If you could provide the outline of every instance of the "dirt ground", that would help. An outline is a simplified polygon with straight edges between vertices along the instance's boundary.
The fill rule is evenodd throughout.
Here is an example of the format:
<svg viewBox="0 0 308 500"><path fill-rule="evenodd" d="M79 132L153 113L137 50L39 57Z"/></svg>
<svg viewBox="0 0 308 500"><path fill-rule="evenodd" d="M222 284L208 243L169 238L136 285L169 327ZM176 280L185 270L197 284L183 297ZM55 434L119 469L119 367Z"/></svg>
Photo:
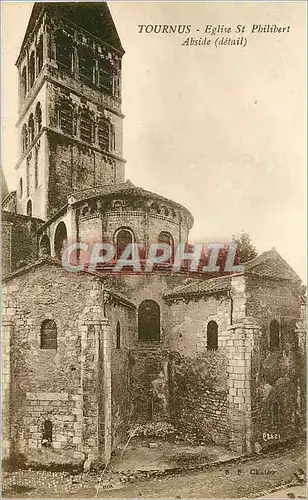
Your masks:
<svg viewBox="0 0 308 500"><path fill-rule="evenodd" d="M286 449L269 456L257 456L243 463L229 463L213 466L205 470L165 476L149 478L131 474L127 470L124 476L120 473L106 474L101 477L97 474L82 474L74 476L67 473L61 473L38 471L19 471L5 474L3 478L4 486L3 496L7 498L20 497L48 497L54 498L58 497L91 498L99 497L118 498L248 498L257 497L262 498L267 492L280 489L287 494L291 492L291 498L307 498L303 492L305 486L297 487L294 483L293 488L284 489L294 478L293 474L300 468L306 469L306 446L303 441L292 448Z"/></svg>

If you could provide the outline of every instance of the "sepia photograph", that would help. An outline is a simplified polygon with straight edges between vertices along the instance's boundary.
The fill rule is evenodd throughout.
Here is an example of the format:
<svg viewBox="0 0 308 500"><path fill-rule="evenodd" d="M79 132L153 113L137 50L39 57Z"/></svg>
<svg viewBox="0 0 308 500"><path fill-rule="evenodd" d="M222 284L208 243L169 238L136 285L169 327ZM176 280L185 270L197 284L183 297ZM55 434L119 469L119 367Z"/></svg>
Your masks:
<svg viewBox="0 0 308 500"><path fill-rule="evenodd" d="M190 499L307 498L306 465L306 279L307 2L279 1L158 1L33 2L1 1L1 274L2 278L1 355L1 498L153 498Z"/></svg>

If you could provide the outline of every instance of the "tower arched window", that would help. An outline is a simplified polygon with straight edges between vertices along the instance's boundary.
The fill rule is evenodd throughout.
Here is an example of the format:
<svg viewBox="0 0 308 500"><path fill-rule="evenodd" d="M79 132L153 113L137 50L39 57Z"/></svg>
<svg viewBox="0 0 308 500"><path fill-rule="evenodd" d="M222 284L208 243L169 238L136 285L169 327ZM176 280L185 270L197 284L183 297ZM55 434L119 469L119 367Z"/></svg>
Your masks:
<svg viewBox="0 0 308 500"><path fill-rule="evenodd" d="M38 102L35 109L35 118L37 126L37 132L40 132L42 125L42 111L40 102Z"/></svg>
<svg viewBox="0 0 308 500"><path fill-rule="evenodd" d="M93 54L87 47L81 47L79 51L79 74L80 80L84 83L88 85L92 85L93 83L93 74L95 65L94 61Z"/></svg>
<svg viewBox="0 0 308 500"><path fill-rule="evenodd" d="M278 349L279 349L280 343L280 330L278 321L274 319L274 320L271 321L270 326L270 350L272 351Z"/></svg>
<svg viewBox="0 0 308 500"><path fill-rule="evenodd" d="M156 341L156 342L160 340L160 308L157 302L150 299L147 299L142 302L139 307L138 312L138 337L139 341L147 341L149 342Z"/></svg>
<svg viewBox="0 0 308 500"><path fill-rule="evenodd" d="M57 349L57 329L55 321L49 319L45 319L41 324L40 341L40 348L43 349Z"/></svg>
<svg viewBox="0 0 308 500"><path fill-rule="evenodd" d="M72 65L73 45L72 38L61 30L57 30L55 34L56 54L56 58L59 69L61 69L67 73L71 74L72 70Z"/></svg>
<svg viewBox="0 0 308 500"><path fill-rule="evenodd" d="M41 35L36 49L36 62L37 60L36 69L36 76L38 76L43 66L43 35Z"/></svg>
<svg viewBox="0 0 308 500"><path fill-rule="evenodd" d="M117 322L116 331L116 348L119 349L121 348L121 326L119 321Z"/></svg>
<svg viewBox="0 0 308 500"><path fill-rule="evenodd" d="M90 115L88 111L85 110L81 112L80 119L80 136L81 140L86 141L84 142L91 143L92 141L92 123L93 123Z"/></svg>
<svg viewBox="0 0 308 500"><path fill-rule="evenodd" d="M30 193L30 157L28 156L26 160L26 196L29 197Z"/></svg>
<svg viewBox="0 0 308 500"><path fill-rule="evenodd" d="M59 125L61 129L64 133L68 135L72 135L73 133L73 112L72 108L68 103L64 102L63 102L59 110Z"/></svg>
<svg viewBox="0 0 308 500"><path fill-rule="evenodd" d="M105 119L100 119L98 123L98 138L99 146L104 150L109 151L110 147L110 123Z"/></svg>
<svg viewBox="0 0 308 500"><path fill-rule="evenodd" d="M43 235L40 241L39 250L39 252L41 257L45 257L50 256L51 252L50 245L50 241L48 236L47 235Z"/></svg>
<svg viewBox="0 0 308 500"><path fill-rule="evenodd" d="M28 131L29 145L34 139L34 132L35 134L34 125L34 118L32 112L29 117L28 124Z"/></svg>
<svg viewBox="0 0 308 500"><path fill-rule="evenodd" d="M28 133L26 124L24 124L22 128L22 134L21 132L22 140L22 152L25 152L27 150L28 144Z"/></svg>
<svg viewBox="0 0 308 500"><path fill-rule="evenodd" d="M115 243L116 245L116 251L117 259L119 259L127 246L128 245L133 243L133 234L131 230L123 228L116 233Z"/></svg>
<svg viewBox="0 0 308 500"><path fill-rule="evenodd" d="M167 245L170 247L171 251L171 259L167 262L173 261L174 251L174 241L172 236L169 232L163 231L159 233L158 238L158 243Z"/></svg>
<svg viewBox="0 0 308 500"><path fill-rule="evenodd" d="M19 195L21 199L23 195L23 180L21 177L19 180Z"/></svg>
<svg viewBox="0 0 308 500"><path fill-rule="evenodd" d="M218 324L214 321L210 321L207 326L207 350L217 350L218 348Z"/></svg>
<svg viewBox="0 0 308 500"><path fill-rule="evenodd" d="M60 260L64 249L66 247L67 241L67 231L65 223L62 220L58 225L55 232L54 243L54 249L56 257Z"/></svg>
<svg viewBox="0 0 308 500"><path fill-rule="evenodd" d="M28 200L26 209L27 213L28 216L32 217L32 212L33 214L32 207L32 201L30 200Z"/></svg>
<svg viewBox="0 0 308 500"><path fill-rule="evenodd" d="M24 66L21 73L21 97L23 101L26 96L27 90L27 73L26 66Z"/></svg>
<svg viewBox="0 0 308 500"><path fill-rule="evenodd" d="M52 422L48 419L46 419L43 424L42 429L42 446L46 447L50 447L52 442L53 436L53 426Z"/></svg>
<svg viewBox="0 0 308 500"><path fill-rule="evenodd" d="M35 55L33 50L32 52L29 59L29 87L32 87L34 83L35 79Z"/></svg>
<svg viewBox="0 0 308 500"><path fill-rule="evenodd" d="M109 58L108 58L107 55L100 57L98 65L99 71L99 86L103 92L105 92L110 95L112 94L113 90L113 69Z"/></svg>

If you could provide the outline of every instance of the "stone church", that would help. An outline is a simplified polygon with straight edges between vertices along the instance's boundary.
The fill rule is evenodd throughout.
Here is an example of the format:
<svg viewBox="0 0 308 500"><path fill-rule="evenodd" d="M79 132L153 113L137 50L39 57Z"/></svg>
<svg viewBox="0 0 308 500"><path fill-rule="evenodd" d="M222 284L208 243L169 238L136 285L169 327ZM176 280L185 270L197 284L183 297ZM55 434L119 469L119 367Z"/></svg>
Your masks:
<svg viewBox="0 0 308 500"><path fill-rule="evenodd" d="M193 224L192 214L180 204L125 181L125 161L122 148L123 116L121 109L121 88L123 47L106 3L49 3L34 4L16 64L19 77L19 108L17 125L20 142L20 154L16 167L17 189L3 197L2 216L3 250L3 312L2 317L3 353L3 456L20 455L39 462L61 457L65 461L83 460L86 455L108 464L113 450L126 441L129 427L147 422L168 422L181 431L191 433L204 441L221 444L240 453L252 452L258 442L261 447L297 436L305 427L305 365L304 300L301 280L274 248L246 263L244 272L209 278L191 277L164 269L138 275L109 275L100 271L69 273L61 266L61 251L68 242L112 242L117 248L134 241L148 248L151 242L186 243Z"/></svg>

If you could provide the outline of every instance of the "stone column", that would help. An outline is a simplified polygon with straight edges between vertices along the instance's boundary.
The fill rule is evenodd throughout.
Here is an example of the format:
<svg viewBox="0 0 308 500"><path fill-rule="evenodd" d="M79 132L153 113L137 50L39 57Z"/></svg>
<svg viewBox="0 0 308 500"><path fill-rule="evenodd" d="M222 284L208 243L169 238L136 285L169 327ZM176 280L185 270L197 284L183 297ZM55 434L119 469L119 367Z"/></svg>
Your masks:
<svg viewBox="0 0 308 500"><path fill-rule="evenodd" d="M240 453L250 453L253 447L252 418L252 357L255 345L258 341L260 328L252 319L245 317L237 323L228 327L228 338L226 344L228 355L228 378L227 382L228 386L228 408L230 435L230 448Z"/></svg>
<svg viewBox="0 0 308 500"><path fill-rule="evenodd" d="M2 458L8 458L11 450L11 429L10 406L10 402L11 394L10 390L11 382L11 375L10 346L14 325L13 321L8 316L3 316L2 319L2 444L3 442L2 451Z"/></svg>

